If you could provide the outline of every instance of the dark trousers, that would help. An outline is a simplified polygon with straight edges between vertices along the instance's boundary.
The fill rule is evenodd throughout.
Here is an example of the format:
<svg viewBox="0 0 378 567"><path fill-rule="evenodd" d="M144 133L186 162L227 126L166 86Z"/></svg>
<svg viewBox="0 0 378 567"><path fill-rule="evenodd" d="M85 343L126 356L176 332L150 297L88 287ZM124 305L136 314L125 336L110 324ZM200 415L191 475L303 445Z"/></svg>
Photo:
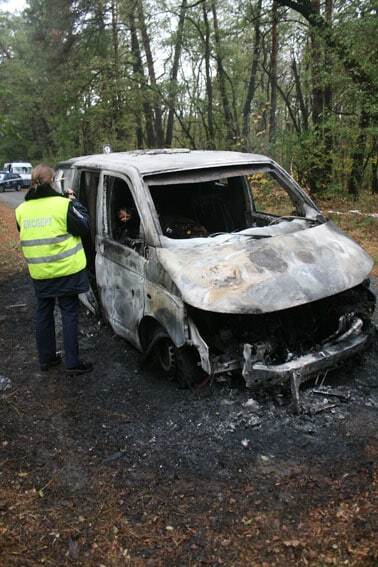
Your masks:
<svg viewBox="0 0 378 567"><path fill-rule="evenodd" d="M56 354L56 343L54 313L55 301L55 297L50 298L37 298L36 329L36 338L40 364L44 364L49 362L55 358ZM61 313L63 329L63 336L65 356L65 364L67 368L73 368L79 365L78 330L78 314L79 300L77 295L66 295L57 298Z"/></svg>

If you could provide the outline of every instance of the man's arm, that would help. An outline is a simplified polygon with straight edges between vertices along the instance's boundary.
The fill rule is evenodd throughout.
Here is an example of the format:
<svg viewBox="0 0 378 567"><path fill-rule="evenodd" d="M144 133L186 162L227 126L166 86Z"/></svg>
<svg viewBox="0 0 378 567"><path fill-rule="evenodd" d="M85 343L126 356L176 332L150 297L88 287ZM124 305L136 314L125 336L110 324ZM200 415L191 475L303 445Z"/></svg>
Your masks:
<svg viewBox="0 0 378 567"><path fill-rule="evenodd" d="M90 233L89 217L86 209L79 201L75 199L70 201L67 213L67 226L68 232L74 236L79 236L83 238L88 237Z"/></svg>

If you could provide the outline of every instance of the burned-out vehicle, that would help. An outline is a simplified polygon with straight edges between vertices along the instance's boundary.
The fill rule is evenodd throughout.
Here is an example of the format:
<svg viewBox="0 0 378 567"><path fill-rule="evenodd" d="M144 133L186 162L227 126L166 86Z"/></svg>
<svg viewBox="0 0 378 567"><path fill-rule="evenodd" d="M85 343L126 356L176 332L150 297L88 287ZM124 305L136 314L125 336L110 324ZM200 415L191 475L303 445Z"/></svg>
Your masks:
<svg viewBox="0 0 378 567"><path fill-rule="evenodd" d="M93 291L82 299L91 310L99 309L115 331L156 361L163 372L187 383L193 383L206 373L212 376L234 371L241 373L248 387L290 380L296 393L299 383L312 374L334 366L365 349L372 333L371 319L376 299L369 289L368 276L373 264L371 258L352 240L323 215L311 199L283 169L268 157L244 153L213 151L191 151L182 149L138 151L79 157L59 164L56 178L60 191L72 186L89 211L91 219L92 243L88 255ZM128 219L121 228L120 210L128 210Z"/></svg>

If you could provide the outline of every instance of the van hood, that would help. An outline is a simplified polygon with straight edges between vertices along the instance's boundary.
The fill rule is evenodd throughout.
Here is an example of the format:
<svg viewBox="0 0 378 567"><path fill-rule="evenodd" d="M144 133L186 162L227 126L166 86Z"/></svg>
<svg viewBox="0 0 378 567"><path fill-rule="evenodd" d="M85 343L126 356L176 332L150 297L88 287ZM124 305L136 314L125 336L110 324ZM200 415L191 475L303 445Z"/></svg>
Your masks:
<svg viewBox="0 0 378 567"><path fill-rule="evenodd" d="M188 246L188 240L185 247L161 248L157 250L158 258L180 291L184 302L202 310L225 313L265 313L289 308L336 294L359 284L367 277L373 266L373 261L360 246L339 230L332 222L326 223L288 234L283 234L261 239L238 235L228 242L219 243L210 238L204 243Z"/></svg>

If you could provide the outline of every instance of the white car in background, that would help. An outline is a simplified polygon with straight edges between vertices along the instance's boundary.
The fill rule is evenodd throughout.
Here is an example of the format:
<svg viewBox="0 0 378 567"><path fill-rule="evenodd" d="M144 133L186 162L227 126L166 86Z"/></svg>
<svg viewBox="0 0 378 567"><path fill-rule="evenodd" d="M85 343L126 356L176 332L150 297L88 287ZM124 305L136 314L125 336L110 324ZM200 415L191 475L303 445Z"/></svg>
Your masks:
<svg viewBox="0 0 378 567"><path fill-rule="evenodd" d="M12 173L20 175L22 182L22 187L30 187L31 183L32 164L28 162L9 162L4 164L4 169Z"/></svg>

